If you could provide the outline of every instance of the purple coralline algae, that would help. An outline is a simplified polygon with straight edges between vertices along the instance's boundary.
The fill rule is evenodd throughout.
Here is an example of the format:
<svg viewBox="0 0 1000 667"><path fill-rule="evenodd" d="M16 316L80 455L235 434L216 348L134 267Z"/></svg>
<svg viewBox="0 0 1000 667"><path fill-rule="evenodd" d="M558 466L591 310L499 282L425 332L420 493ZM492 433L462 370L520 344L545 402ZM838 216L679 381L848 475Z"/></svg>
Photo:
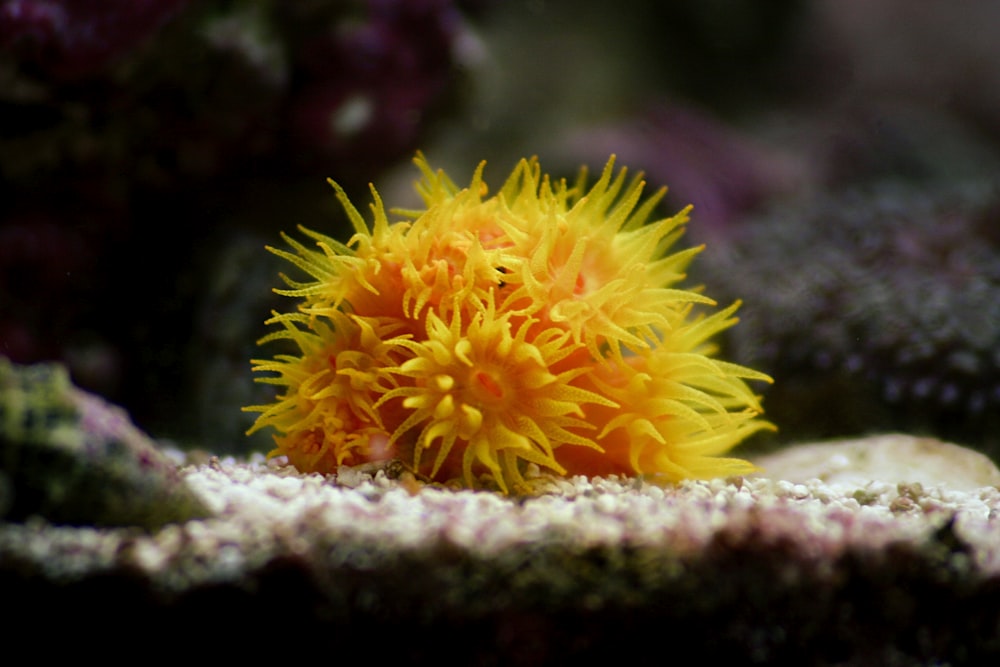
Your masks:
<svg viewBox="0 0 1000 667"><path fill-rule="evenodd" d="M142 0L136 1L0 0L0 251L0 353L20 364L56 360L66 364L75 383L125 405L143 427L176 439L238 439L248 423L221 435L176 431L175 411L201 409L189 403L203 379L189 349L209 346L203 341L189 343L196 314L206 307L204 285L216 282L220 255L278 219L307 223L318 214L299 202L315 202L329 175L349 188L362 186L419 146L432 122L457 106L463 42L471 32L454 0L323 0L312 2ZM252 342L259 334L259 318L247 319L238 339ZM218 351L245 360L244 349ZM255 269L273 276L272 267L260 262ZM195 417L190 424L214 421Z"/></svg>
<svg viewBox="0 0 1000 667"><path fill-rule="evenodd" d="M25 65L32 65L61 80L72 80L94 73L140 46L187 4L187 0L88 0L69 2L65 0L11 0L0 4L0 47L13 52Z"/></svg>
<svg viewBox="0 0 1000 667"><path fill-rule="evenodd" d="M981 449L996 459L1000 454L1000 353L1000 191L992 184L951 185L927 188L887 183L811 199L804 208L787 207L748 223L731 241L729 251L717 253L696 269L697 278L721 293L745 295L740 326L729 334L728 344L737 362L751 364L776 378L768 397L769 412L786 440L891 430L930 434Z"/></svg>

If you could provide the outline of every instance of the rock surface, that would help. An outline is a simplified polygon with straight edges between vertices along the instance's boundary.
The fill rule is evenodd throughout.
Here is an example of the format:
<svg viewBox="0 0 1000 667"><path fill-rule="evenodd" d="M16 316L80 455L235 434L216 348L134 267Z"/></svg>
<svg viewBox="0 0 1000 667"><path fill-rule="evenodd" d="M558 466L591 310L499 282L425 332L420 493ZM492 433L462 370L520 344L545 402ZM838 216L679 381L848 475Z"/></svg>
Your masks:
<svg viewBox="0 0 1000 667"><path fill-rule="evenodd" d="M176 463L159 451L153 441L133 425L124 411L72 386L64 367L54 364L19 366L0 356L0 520L20 521L36 515L56 524L134 526L155 529L172 522L208 517L208 509L179 476Z"/></svg>
<svg viewBox="0 0 1000 667"><path fill-rule="evenodd" d="M916 437L903 434L888 434L869 438L800 445L756 458L754 462L763 469L763 474L772 478L796 482L805 482L814 478L829 484L862 485L868 482L889 482L946 485L953 489L969 490L989 486L1000 486L1000 471L991 459L978 451L926 437Z"/></svg>
<svg viewBox="0 0 1000 667"><path fill-rule="evenodd" d="M388 661L458 664L571 664L586 658L659 665L670 646L692 646L702 657L768 663L920 665L988 661L1000 655L1000 551L1000 490L995 485L954 487L952 481L893 474L890 479L789 480L767 477L689 482L665 489L634 479L553 479L550 493L525 499L427 486L353 468L337 476L301 475L277 460L245 462L230 459L181 468L181 476L213 512L211 518L174 524L148 534L131 529L53 526L41 521L0 524L0 588L25 624L45 623L97 630L137 621L180 636L209 631L221 621L245 627L280 625L280 633L323 638L323 643L374 647ZM87 613L98 595L106 611L89 626ZM841 445L887 452L883 439ZM912 459L914 441L903 437L895 451ZM923 443L919 450L963 456L961 451Z"/></svg>

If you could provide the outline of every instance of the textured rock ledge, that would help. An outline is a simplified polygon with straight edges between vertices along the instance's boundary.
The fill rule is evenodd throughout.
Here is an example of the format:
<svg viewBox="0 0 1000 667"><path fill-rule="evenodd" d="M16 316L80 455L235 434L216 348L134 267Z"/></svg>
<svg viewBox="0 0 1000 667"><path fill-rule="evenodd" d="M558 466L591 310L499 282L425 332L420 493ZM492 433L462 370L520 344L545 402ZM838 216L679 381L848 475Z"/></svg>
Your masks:
<svg viewBox="0 0 1000 667"><path fill-rule="evenodd" d="M137 529L54 526L38 520L0 525L0 588L22 624L85 630L143 624L164 631L210 632L217 627L269 628L285 634L376 648L383 658L456 664L557 664L599 658L661 664L679 647L695 647L700 658L819 664L957 664L1000 656L1000 491L994 485L962 490L913 482L793 482L759 478L691 482L665 489L629 479L557 481L552 494L511 500L492 494L412 486L353 470L338 479L300 475L275 463L215 461L182 469L182 476L216 516L144 532Z"/></svg>

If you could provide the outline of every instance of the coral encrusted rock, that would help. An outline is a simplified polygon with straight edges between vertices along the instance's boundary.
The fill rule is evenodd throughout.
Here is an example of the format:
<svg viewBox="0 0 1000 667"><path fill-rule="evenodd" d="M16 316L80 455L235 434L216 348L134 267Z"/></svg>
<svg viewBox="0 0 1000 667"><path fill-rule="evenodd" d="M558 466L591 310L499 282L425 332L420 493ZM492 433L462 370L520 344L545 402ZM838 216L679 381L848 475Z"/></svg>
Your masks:
<svg viewBox="0 0 1000 667"><path fill-rule="evenodd" d="M279 459L217 460L180 471L215 513L212 518L169 525L155 532L44 525L38 522L0 525L0 585L7 607L19 610L13 627L73 629L88 638L127 627L154 628L159 636L180 638L215 632L228 657L309 638L337 653L376 657L385 664L494 665L668 664L671 651L691 650L706 664L885 665L998 664L1000 650L1000 490L995 486L957 488L929 477L909 484L905 466L891 481L860 477L836 483L813 478L799 483L775 477L740 477L657 486L636 478L552 478L548 493L526 497L444 488L345 466L335 475L301 474ZM914 442L902 436L897 453L912 457ZM101 614L90 613L100 599Z"/></svg>
<svg viewBox="0 0 1000 667"><path fill-rule="evenodd" d="M0 521L22 521L36 515L57 524L120 526L138 526L152 529L173 522L209 516L209 511L199 497L187 487L174 462L158 450L153 442L134 426L122 410L72 386L64 367L54 364L19 366L0 356Z"/></svg>
<svg viewBox="0 0 1000 667"><path fill-rule="evenodd" d="M691 272L717 298L744 297L739 326L727 333L728 357L770 374L776 381L766 392L770 415L785 442L887 431L929 434L973 447L1000 461L1000 197L1000 188L990 183L947 184L921 188L911 184L885 183L876 186L813 198L801 206L787 206L747 223L728 240L728 252L707 253Z"/></svg>

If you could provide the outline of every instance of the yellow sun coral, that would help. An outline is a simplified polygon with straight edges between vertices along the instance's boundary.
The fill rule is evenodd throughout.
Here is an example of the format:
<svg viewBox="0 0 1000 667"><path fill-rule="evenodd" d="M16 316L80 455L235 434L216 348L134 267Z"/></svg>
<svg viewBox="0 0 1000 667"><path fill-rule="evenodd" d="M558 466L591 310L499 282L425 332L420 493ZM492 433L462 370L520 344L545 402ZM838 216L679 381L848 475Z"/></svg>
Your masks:
<svg viewBox="0 0 1000 667"><path fill-rule="evenodd" d="M392 224L374 187L371 229L338 185L332 183L356 233L345 243L303 228L315 248L284 236L292 251L268 248L313 278L305 282L282 276L288 288L275 291L300 300L297 312L274 315L270 321L282 327L261 341L290 340L296 350L253 363L261 381L282 387L274 404L246 408L261 413L251 431L270 426L276 431L274 455L284 455L301 471L335 472L339 466L397 457L431 480L457 479L470 487L487 481L505 493L531 490L523 470L530 462L554 474L639 474L662 481L740 474L754 470L747 461L721 456L748 436L771 425L759 417L762 407L746 381L771 381L765 374L714 358L710 338L734 324L736 304L710 315L704 311L716 303L699 292L676 287L700 247L667 254L684 229L690 207L671 217L647 222L666 189L640 203L644 181L615 172L613 156L592 188L585 188L585 171L574 186L543 176L537 160L522 160L495 196L488 196L481 163L467 188L460 188L418 154L415 161L424 176L417 186L426 208L394 212L403 218Z"/></svg>

